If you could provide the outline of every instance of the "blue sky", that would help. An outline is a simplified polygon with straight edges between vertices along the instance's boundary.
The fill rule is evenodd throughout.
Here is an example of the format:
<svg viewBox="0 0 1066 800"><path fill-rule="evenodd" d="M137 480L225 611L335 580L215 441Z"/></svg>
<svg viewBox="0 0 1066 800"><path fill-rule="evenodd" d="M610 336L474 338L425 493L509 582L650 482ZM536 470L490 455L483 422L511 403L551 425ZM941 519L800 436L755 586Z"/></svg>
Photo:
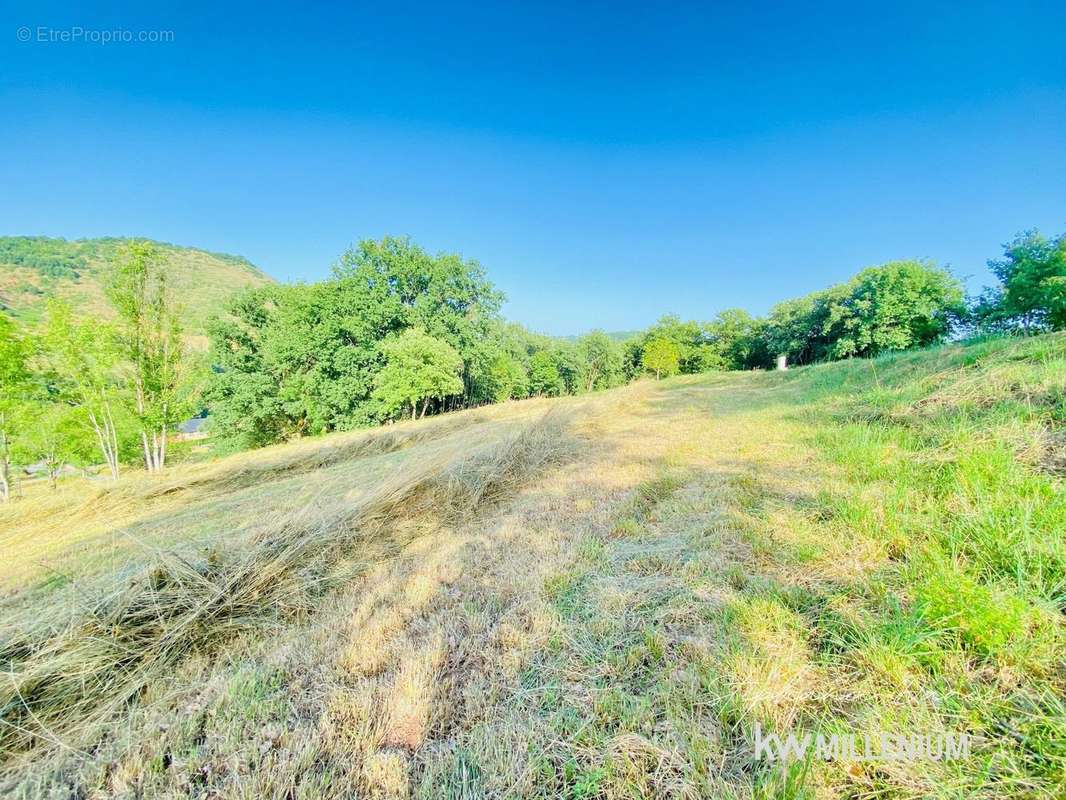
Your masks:
<svg viewBox="0 0 1066 800"><path fill-rule="evenodd" d="M731 4L524 3L324 5L314 9L257 4L113 3L88 12L82 4L0 3L0 186L0 233L66 236L138 235L245 255L281 281L323 278L339 252L359 238L406 234L429 249L455 251L480 260L508 295L507 316L550 334L640 328L667 311L703 320L733 305L762 314L774 303L844 279L863 267L896 258L929 258L950 266L976 289L990 278L984 265L1015 232L1033 226L1054 234L1066 230L1066 9L1061 2L838 4L741 3ZM173 30L172 43L39 41L78 26L85 30Z"/></svg>

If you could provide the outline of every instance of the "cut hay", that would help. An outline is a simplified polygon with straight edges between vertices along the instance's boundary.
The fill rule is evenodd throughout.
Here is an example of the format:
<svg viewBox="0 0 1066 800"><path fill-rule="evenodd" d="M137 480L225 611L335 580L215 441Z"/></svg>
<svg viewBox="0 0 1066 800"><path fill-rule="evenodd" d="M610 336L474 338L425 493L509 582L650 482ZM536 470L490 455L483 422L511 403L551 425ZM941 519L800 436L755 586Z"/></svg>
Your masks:
<svg viewBox="0 0 1066 800"><path fill-rule="evenodd" d="M459 454L445 453L393 474L353 502L313 503L261 528L246 547L234 553L216 549L195 562L167 553L133 581L94 601L63 620L38 620L30 627L0 635L0 666L7 674L0 686L0 754L11 756L40 744L77 747L136 700L145 687L191 654L211 653L240 630L307 611L327 587L334 566L415 525L450 525L511 494L549 465L567 457L573 446L559 417L546 416L508 437Z"/></svg>

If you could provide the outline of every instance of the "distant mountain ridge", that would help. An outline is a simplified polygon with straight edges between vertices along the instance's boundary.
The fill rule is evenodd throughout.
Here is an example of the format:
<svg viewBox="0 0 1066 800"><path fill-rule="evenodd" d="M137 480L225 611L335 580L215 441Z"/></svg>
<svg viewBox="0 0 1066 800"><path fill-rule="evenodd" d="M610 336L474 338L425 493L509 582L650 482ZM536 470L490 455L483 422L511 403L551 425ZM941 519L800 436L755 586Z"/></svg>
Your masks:
<svg viewBox="0 0 1066 800"><path fill-rule="evenodd" d="M71 240L50 237L10 236L0 238L0 311L28 325L40 321L48 299L54 297L65 299L78 311L107 318L113 314L102 290L107 272L123 244L133 239L113 237ZM240 289L272 283L272 279L244 257L162 242L153 242L167 254L170 274L187 332L194 336L204 335L208 318L222 309L227 299Z"/></svg>
<svg viewBox="0 0 1066 800"><path fill-rule="evenodd" d="M624 342L641 334L642 330L626 330L622 331L606 331L605 334L609 339L619 342ZM559 336L558 338L568 342L576 342L581 339L584 334L573 334L571 335Z"/></svg>

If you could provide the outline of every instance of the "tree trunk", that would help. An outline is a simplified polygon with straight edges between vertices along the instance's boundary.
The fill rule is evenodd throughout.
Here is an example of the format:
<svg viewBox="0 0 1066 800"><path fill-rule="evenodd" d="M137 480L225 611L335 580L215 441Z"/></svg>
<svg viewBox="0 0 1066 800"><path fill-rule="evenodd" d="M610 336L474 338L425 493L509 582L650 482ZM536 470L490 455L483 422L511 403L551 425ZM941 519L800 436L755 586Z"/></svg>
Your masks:
<svg viewBox="0 0 1066 800"><path fill-rule="evenodd" d="M420 415L420 418L424 418L429 406L430 402L430 398L426 397L424 400L422 408Z"/></svg>
<svg viewBox="0 0 1066 800"><path fill-rule="evenodd" d="M0 501L7 502L10 498L10 461L8 449L7 433L2 424L4 420L0 415Z"/></svg>
<svg viewBox="0 0 1066 800"><path fill-rule="evenodd" d="M150 441L146 432L142 430L142 444L146 468L149 473L156 473L161 472L165 464L166 448L166 432L164 426L158 431L153 431Z"/></svg>
<svg viewBox="0 0 1066 800"><path fill-rule="evenodd" d="M105 405L102 419L93 412L89 411L89 420L95 434L103 457L108 467L112 480L117 480L119 476L118 447L117 434L109 406Z"/></svg>
<svg viewBox="0 0 1066 800"><path fill-rule="evenodd" d="M152 471L151 448L148 439L146 431L142 430L141 433L142 447L142 451L145 468L147 472L151 473Z"/></svg>
<svg viewBox="0 0 1066 800"><path fill-rule="evenodd" d="M414 422L417 418L417 401L412 401L412 413L411 418Z"/></svg>
<svg viewBox="0 0 1066 800"><path fill-rule="evenodd" d="M117 430L110 410L110 406L108 403L105 407L107 432L109 445L108 464L111 474L112 480L117 480L119 476L119 447L117 437Z"/></svg>

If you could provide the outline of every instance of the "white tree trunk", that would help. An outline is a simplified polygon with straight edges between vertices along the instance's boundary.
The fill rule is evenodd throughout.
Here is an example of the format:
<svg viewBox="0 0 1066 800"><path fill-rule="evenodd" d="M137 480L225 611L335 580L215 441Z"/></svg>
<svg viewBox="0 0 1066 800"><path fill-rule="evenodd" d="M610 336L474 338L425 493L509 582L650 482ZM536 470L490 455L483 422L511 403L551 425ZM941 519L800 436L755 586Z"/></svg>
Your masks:
<svg viewBox="0 0 1066 800"><path fill-rule="evenodd" d="M117 434L109 406L105 403L103 416L99 417L93 412L89 411L89 419L105 462L108 468L112 480L117 480L119 476L118 447Z"/></svg>
<svg viewBox="0 0 1066 800"><path fill-rule="evenodd" d="M150 440L146 431L142 431L142 445L146 470L150 473L157 473L161 471L165 463L166 447L166 432L164 427L157 431L152 431Z"/></svg>
<svg viewBox="0 0 1066 800"><path fill-rule="evenodd" d="M10 498L10 468L11 464L9 455L6 428L3 426L4 420L0 415L0 501L7 502Z"/></svg>
<svg viewBox="0 0 1066 800"><path fill-rule="evenodd" d="M119 448L117 436L117 431L109 405L105 406L107 430L109 445L109 451L108 464L111 474L112 480L117 480L119 476Z"/></svg>

